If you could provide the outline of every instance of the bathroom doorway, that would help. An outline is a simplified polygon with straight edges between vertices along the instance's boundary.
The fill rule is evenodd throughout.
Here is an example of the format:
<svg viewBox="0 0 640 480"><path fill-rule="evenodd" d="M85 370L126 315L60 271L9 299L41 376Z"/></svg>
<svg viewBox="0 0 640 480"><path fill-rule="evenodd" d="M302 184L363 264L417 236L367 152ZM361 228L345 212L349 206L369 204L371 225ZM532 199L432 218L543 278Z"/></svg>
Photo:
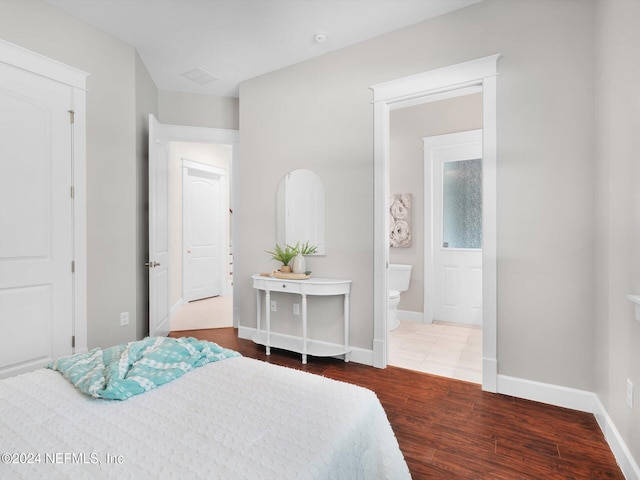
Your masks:
<svg viewBox="0 0 640 480"><path fill-rule="evenodd" d="M497 54L371 86L374 93L374 145L375 183L374 208L375 213L374 236L374 321L373 362L375 366L383 368L388 364L388 352L387 309L389 296L386 273L389 262L389 226L388 203L390 192L389 175L390 161L389 147L390 113L395 110L428 102L467 95L473 90L482 94L483 184L482 199L483 224L482 277L482 386L485 391L495 392L497 388L497 328L496 313L497 309L496 218L496 122L497 61L501 55Z"/></svg>

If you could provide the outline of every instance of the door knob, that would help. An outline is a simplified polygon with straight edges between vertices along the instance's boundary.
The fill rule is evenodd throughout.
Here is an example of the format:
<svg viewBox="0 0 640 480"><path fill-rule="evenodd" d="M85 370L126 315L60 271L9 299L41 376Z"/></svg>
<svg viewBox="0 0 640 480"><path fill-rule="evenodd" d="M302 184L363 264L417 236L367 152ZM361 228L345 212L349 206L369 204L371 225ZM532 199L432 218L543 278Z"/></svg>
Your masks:
<svg viewBox="0 0 640 480"><path fill-rule="evenodd" d="M154 268L155 267L160 266L160 263L153 261L155 262L146 262L145 265L146 266L150 268Z"/></svg>

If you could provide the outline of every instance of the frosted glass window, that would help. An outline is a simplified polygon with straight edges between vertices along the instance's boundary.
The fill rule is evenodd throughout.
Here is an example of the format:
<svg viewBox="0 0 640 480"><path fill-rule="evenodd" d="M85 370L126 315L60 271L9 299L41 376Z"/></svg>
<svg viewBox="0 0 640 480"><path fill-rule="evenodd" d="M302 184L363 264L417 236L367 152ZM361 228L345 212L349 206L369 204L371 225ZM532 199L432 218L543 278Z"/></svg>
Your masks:
<svg viewBox="0 0 640 480"><path fill-rule="evenodd" d="M477 159L469 160L445 162L443 166L443 247L450 248L469 248L478 249L482 248L482 159Z"/></svg>

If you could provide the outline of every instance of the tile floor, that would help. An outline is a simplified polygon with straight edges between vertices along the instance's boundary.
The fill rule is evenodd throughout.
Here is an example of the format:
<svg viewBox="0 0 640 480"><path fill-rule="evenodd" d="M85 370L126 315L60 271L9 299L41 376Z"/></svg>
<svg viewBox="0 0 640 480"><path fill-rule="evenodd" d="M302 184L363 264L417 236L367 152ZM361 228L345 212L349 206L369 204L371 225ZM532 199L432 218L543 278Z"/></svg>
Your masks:
<svg viewBox="0 0 640 480"><path fill-rule="evenodd" d="M390 365L480 384L482 380L482 328L478 326L472 326L435 321L431 324L409 322L401 320L400 325L396 330L389 332L388 361Z"/></svg>

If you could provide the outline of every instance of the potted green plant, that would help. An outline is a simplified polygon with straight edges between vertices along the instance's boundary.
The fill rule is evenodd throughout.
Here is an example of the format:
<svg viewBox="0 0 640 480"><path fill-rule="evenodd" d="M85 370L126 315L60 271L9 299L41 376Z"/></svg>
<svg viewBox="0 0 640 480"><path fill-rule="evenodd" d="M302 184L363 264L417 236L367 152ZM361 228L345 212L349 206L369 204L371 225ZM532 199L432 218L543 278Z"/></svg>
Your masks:
<svg viewBox="0 0 640 480"><path fill-rule="evenodd" d="M310 246L309 241L307 241L307 242L300 246L298 241L296 245L296 250L302 255L309 255L313 254L317 252L317 246L311 245Z"/></svg>
<svg viewBox="0 0 640 480"><path fill-rule="evenodd" d="M282 263L282 268L281 266L280 271L286 273L290 273L292 269L289 263L295 256L298 252L297 247L293 247L287 244L283 249L279 244L276 244L274 250L270 251L266 251L266 253L270 254L273 259Z"/></svg>

